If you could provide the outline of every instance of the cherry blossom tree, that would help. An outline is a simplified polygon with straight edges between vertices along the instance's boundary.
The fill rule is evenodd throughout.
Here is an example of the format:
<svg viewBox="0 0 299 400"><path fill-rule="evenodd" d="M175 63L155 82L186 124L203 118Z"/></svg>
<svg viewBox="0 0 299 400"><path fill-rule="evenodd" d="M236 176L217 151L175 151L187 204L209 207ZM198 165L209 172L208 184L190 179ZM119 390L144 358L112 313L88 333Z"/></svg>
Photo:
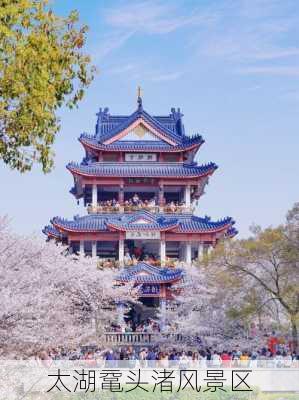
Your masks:
<svg viewBox="0 0 299 400"><path fill-rule="evenodd" d="M39 349L61 346L68 347L91 342L102 343L102 336L105 327L117 319L116 301L134 301L134 292L129 284L120 286L115 284L116 271L112 269L101 270L97 268L94 261L87 257L79 257L68 253L65 247L57 244L53 241L47 242L40 238L20 236L11 232L7 218L0 218L0 277L1 281L0 294L1 299L0 320L0 346L3 356L21 356Z"/></svg>
<svg viewBox="0 0 299 400"><path fill-rule="evenodd" d="M250 303L253 297L249 299L247 291L240 287L237 282L235 288L228 283L229 276L223 274L219 274L219 269L217 276L211 267L209 258L203 260L200 264L187 268L184 280L179 284L173 287L174 300L167 311L166 318L162 312L158 313L161 321L165 318L166 332L176 332L182 334L184 339L184 345L195 344L200 340L203 343L216 346L221 350L242 345L247 349L259 347L265 343L264 338L259 336L254 337L250 337L244 310ZM173 337L161 335L160 341L165 346Z"/></svg>
<svg viewBox="0 0 299 400"><path fill-rule="evenodd" d="M214 271L215 275L229 277L235 288L234 293L239 286L243 298L249 298L248 294L256 293L259 298L258 308L252 312L259 310L265 312L266 306L269 311L269 306L275 306L283 315L289 324L292 335L293 345L296 350L298 346L299 295L299 277L298 270L299 256L298 247L288 234L290 230L289 222L286 225L275 228L270 228L263 230L259 228L254 228L252 238L244 240L232 240L219 246L212 257L209 263L209 267L210 271ZM243 305L240 301L236 301L236 305L240 307Z"/></svg>
<svg viewBox="0 0 299 400"><path fill-rule="evenodd" d="M210 280L209 276L204 268L197 266L187 267L184 280L172 287L172 293L174 298L169 304L166 314L161 310L158 316L165 327L165 333L173 332L183 334L185 344L197 342L198 338L215 337L222 331L224 320L223 305L223 301L217 294L217 289ZM172 338L166 335L161 335L160 342L168 342Z"/></svg>

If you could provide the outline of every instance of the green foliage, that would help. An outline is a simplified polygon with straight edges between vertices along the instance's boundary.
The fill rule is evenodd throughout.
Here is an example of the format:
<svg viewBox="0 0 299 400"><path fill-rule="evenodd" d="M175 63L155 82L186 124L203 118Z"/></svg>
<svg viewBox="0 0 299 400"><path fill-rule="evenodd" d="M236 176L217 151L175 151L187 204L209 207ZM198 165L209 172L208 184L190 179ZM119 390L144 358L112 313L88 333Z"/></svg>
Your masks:
<svg viewBox="0 0 299 400"><path fill-rule="evenodd" d="M186 389L178 393L174 387L173 392L160 392L159 390L146 392L139 389L129 392L116 392L104 391L96 393L69 394L61 395L63 394L52 395L52 400L73 399L80 400L78 399L94 400L98 399L105 400L154 400L158 399L163 400L196 400L200 399L205 400L259 400L264 398L259 396L258 390L254 390L251 392L232 392L230 388L225 388L226 391L217 390L216 392L197 392L193 390Z"/></svg>
<svg viewBox="0 0 299 400"><path fill-rule="evenodd" d="M293 343L296 348L298 341L299 301L299 276L298 272L299 262L299 205L295 204L292 210L288 212L285 224L275 228L262 229L258 227L253 227L251 238L240 240L231 240L219 245L213 253L209 261L209 271L213 271L215 281L221 282L223 286L227 288L230 294L234 296L234 304L228 311L228 316L232 319L250 321L250 317L264 315L272 308L287 318L292 331Z"/></svg>
<svg viewBox="0 0 299 400"><path fill-rule="evenodd" d="M56 111L63 105L72 108L82 99L85 89L93 79L94 69L90 64L90 58L81 52L86 38L87 26L77 27L78 13L73 11L67 18L57 17L49 7L46 0L0 0L0 158L9 166L22 172L30 170L35 162L41 164L44 172L50 171L53 165L53 155L51 148L56 135L60 128Z"/></svg>
<svg viewBox="0 0 299 400"><path fill-rule="evenodd" d="M113 393L106 391L105 392L76 394L77 393L65 394L47 394L47 399L60 400L65 400L70 399L77 400L81 399L92 400L96 400L100 399L105 400L140 400L138 399L147 400L153 400L157 399L166 400L196 400L200 399L205 400L269 400L299 400L299 395L296 393L265 393L256 391L252 392L232 392L229 390L225 393L220 391L215 393L197 393L193 391L186 390L178 394L174 392L172 393L145 393L137 390L129 393ZM30 400L30 395L27 395Z"/></svg>

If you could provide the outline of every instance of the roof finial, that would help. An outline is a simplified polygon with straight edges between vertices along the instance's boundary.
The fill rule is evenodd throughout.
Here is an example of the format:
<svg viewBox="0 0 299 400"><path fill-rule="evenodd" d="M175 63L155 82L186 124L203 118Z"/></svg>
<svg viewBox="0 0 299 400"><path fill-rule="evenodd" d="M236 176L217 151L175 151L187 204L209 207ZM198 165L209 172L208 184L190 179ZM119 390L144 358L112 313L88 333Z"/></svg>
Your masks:
<svg viewBox="0 0 299 400"><path fill-rule="evenodd" d="M142 90L140 86L138 86L137 89L137 99L138 109L141 110L142 110L142 99L141 94L142 96Z"/></svg>
<svg viewBox="0 0 299 400"><path fill-rule="evenodd" d="M137 94L138 98L141 98L142 90L140 86L138 86L137 89Z"/></svg>

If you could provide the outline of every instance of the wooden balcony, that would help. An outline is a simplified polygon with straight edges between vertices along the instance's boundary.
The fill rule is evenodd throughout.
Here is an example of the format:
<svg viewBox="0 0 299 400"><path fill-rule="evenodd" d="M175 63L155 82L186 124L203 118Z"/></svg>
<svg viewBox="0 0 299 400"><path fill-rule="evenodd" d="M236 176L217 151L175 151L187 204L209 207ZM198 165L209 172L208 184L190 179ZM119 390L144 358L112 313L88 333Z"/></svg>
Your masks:
<svg viewBox="0 0 299 400"><path fill-rule="evenodd" d="M145 345L143 346L150 345L156 345L159 341L163 340L169 340L169 342L182 343L183 341L183 335L178 333L157 333L137 332L127 333L113 332L105 333L105 340L107 345Z"/></svg>
<svg viewBox="0 0 299 400"><path fill-rule="evenodd" d="M192 206L188 207L184 206L177 206L165 205L163 208L163 212L167 214L184 214L193 213L193 212L195 208Z"/></svg>
<svg viewBox="0 0 299 400"><path fill-rule="evenodd" d="M96 206L88 205L87 210L88 214L103 214L107 213L108 214L113 213L117 213L124 212L124 211L123 207L119 206L99 206L101 205Z"/></svg>
<svg viewBox="0 0 299 400"><path fill-rule="evenodd" d="M116 206L103 206L99 205L95 206L89 205L87 208L88 214L123 213L132 213L138 211L144 210L153 213L179 214L193 213L195 207L177 206L166 205L164 206L150 206L142 205L136 206L132 205L128 206L129 205L120 206L122 205Z"/></svg>

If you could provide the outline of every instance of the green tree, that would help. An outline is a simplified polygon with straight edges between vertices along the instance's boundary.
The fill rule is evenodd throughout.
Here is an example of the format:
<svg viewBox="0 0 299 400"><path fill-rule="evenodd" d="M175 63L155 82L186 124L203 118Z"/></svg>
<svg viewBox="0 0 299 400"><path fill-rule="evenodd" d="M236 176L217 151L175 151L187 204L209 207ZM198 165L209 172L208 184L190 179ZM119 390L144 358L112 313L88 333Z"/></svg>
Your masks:
<svg viewBox="0 0 299 400"><path fill-rule="evenodd" d="M50 171L53 165L53 153L51 149L55 136L60 128L56 111L64 105L73 108L83 97L84 91L93 79L94 68L90 63L90 58L81 51L85 44L87 26L78 27L78 14L73 10L66 19L55 15L45 0L0 0L0 158L9 166L22 172L30 170L35 162L41 165L44 172Z"/></svg>
<svg viewBox="0 0 299 400"><path fill-rule="evenodd" d="M252 304L252 307L260 310L262 306L272 302L278 305L286 317L290 324L294 346L297 350L298 346L299 297L299 275L298 271L299 261L299 248L294 238L299 237L299 224L295 227L296 215L298 218L299 212L297 207L297 214L294 208L288 215L286 224L277 228L269 228L264 230L256 228L252 237L245 240L232 240L222 244L215 250L210 262L210 266L220 274L230 275L232 281L240 282L240 296L235 296L236 308L242 307L241 300L244 301L244 294L251 294L255 291L263 302L259 301L257 305ZM251 312L255 312L252 308Z"/></svg>

